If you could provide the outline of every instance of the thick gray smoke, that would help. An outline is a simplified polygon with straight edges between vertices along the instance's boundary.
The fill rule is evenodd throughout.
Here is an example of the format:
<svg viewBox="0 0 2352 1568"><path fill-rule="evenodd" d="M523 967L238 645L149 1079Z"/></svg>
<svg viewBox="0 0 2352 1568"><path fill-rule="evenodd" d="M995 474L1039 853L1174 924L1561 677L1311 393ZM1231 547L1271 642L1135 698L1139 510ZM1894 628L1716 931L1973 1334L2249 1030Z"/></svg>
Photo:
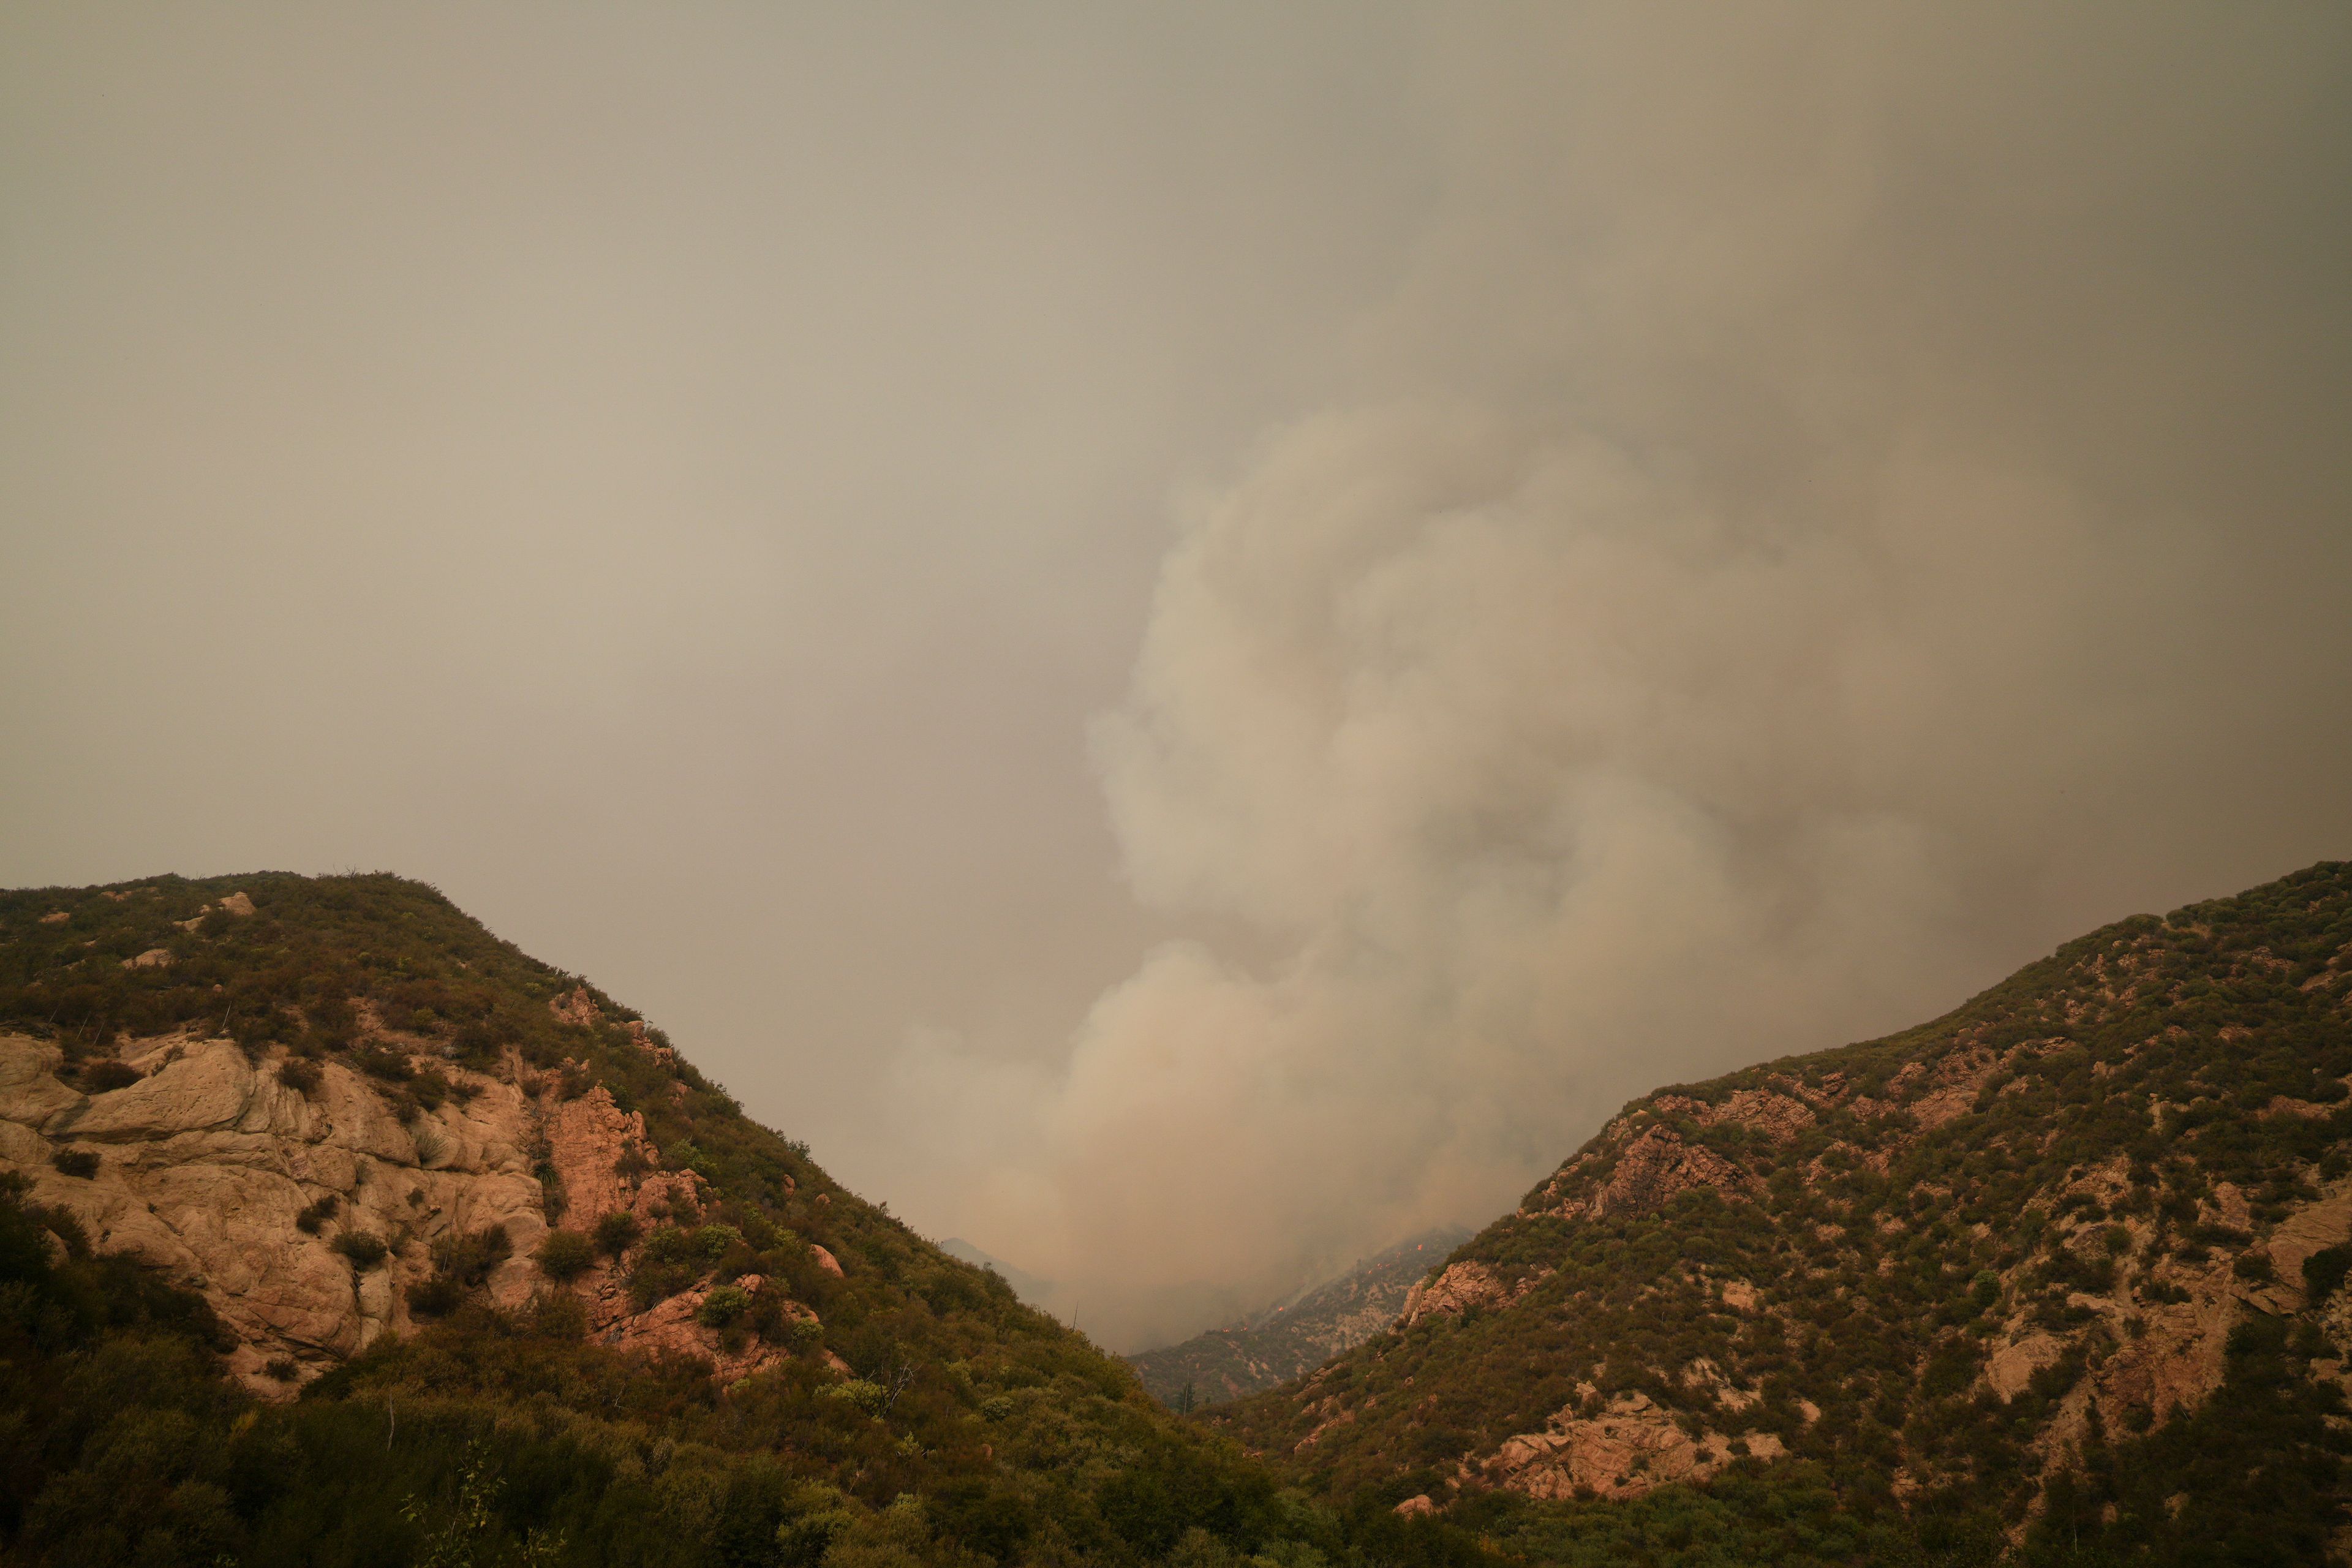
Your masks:
<svg viewBox="0 0 2352 1568"><path fill-rule="evenodd" d="M1125 1345L1178 1332L1438 1218L1488 1219L1634 1092L1919 1020L2081 927L2351 852L2351 450L2352 11L2129 6L2043 10L1539 8L1431 36L1423 106L1445 150L1445 183L1409 276L1363 335L1356 394L1273 433L1230 491L1193 507L1164 566L1129 699L1098 727L1097 755L1133 887L1147 901L1244 921L1265 944L1247 963L1191 944L1162 951L1096 1005L1064 1070L1010 1073L931 1047L901 1063L916 1121L986 1122L998 1173L965 1197L975 1236L1073 1288L1082 1323Z"/></svg>

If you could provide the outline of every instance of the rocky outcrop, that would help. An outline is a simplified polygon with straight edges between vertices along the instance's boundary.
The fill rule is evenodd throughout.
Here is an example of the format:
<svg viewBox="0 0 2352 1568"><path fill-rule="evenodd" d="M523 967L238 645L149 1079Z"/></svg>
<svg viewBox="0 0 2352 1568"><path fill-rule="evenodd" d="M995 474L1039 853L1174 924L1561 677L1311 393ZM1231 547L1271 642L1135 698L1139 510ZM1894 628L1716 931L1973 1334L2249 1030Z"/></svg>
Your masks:
<svg viewBox="0 0 2352 1568"><path fill-rule="evenodd" d="M571 1100L562 1099L559 1087L542 1088L539 1099L549 1160L560 1186L565 1226L587 1231L607 1214L618 1211L638 1212L652 1206L642 1183L625 1173L632 1168L648 1172L656 1157L640 1112L622 1112L609 1092L601 1083ZM668 1183L663 1183L661 1202L669 1199Z"/></svg>
<svg viewBox="0 0 2352 1568"><path fill-rule="evenodd" d="M1401 1322L1408 1328L1433 1314L1459 1315L1472 1308L1491 1306L1505 1300L1506 1289L1487 1266L1471 1260L1450 1265L1431 1279L1412 1287L1401 1315Z"/></svg>
<svg viewBox="0 0 2352 1568"><path fill-rule="evenodd" d="M1775 1089L1748 1088L1735 1091L1720 1104L1710 1104L1679 1095L1659 1095L1652 1103L1658 1114L1685 1117L1704 1126L1728 1124L1743 1126L1777 1142L1794 1139L1817 1120L1813 1109L1801 1100Z"/></svg>
<svg viewBox="0 0 2352 1568"><path fill-rule="evenodd" d="M2062 1342L2051 1333L2032 1331L2000 1344L1988 1357L1984 1373L1988 1385L2006 1404L2026 1390L2034 1373L2059 1362L2064 1351Z"/></svg>
<svg viewBox="0 0 2352 1568"><path fill-rule="evenodd" d="M0 1160L31 1180L35 1200L73 1212L100 1247L131 1253L202 1293L237 1339L231 1369L257 1392L278 1393L285 1384L264 1370L275 1362L314 1373L409 1322L402 1287L430 1275L432 1242L444 1235L504 1225L516 1250L488 1279L492 1299L512 1305L527 1299L535 1282L527 1257L546 1232L539 1183L530 1174L526 1101L514 1085L448 1067L444 1073L473 1092L403 1124L359 1073L330 1060L310 1096L291 1089L230 1041L180 1034L123 1043L120 1055L145 1075L131 1086L91 1098L64 1083L57 1047L20 1035L0 1035ZM376 1235L393 1249L381 1265L357 1269L333 1246L345 1230ZM51 1163L63 1148L97 1156L94 1176L65 1176ZM297 1218L331 1198L334 1216L306 1233Z"/></svg>
<svg viewBox="0 0 2352 1568"><path fill-rule="evenodd" d="M1672 1130L1654 1126L1643 1131L1623 1150L1612 1173L1590 1205L1570 1206L1594 1216L1662 1207L1682 1192L1706 1186L1728 1194L1742 1194L1755 1185L1755 1178L1708 1147L1686 1142Z"/></svg>
<svg viewBox="0 0 2352 1568"><path fill-rule="evenodd" d="M591 1027L602 1021L603 1014L585 986L581 986L549 1000L550 1010L560 1021L583 1027Z"/></svg>
<svg viewBox="0 0 2352 1568"><path fill-rule="evenodd" d="M1553 1415L1542 1431L1514 1436L1471 1469L1486 1481L1540 1500L1567 1500L1582 1494L1612 1499L1633 1497L1667 1483L1704 1481L1744 1454L1760 1459L1779 1458L1785 1451L1778 1436L1753 1431L1735 1437L1706 1428L1694 1436L1670 1413L1639 1392L1620 1393L1597 1414L1584 1417L1572 1404Z"/></svg>
<svg viewBox="0 0 2352 1568"><path fill-rule="evenodd" d="M711 1363L715 1378L729 1384L781 1364L791 1358L784 1350L754 1337L745 1337L730 1348L720 1332L698 1321L698 1315L718 1284L709 1281L656 1303L646 1311L622 1313L596 1336L613 1348L647 1356L706 1360ZM734 1281L735 1288L751 1293L764 1289L764 1282L756 1275ZM796 1302L786 1302L786 1316L814 1321L816 1314Z"/></svg>
<svg viewBox="0 0 2352 1568"><path fill-rule="evenodd" d="M237 1340L230 1368L253 1391L276 1398L384 1334L412 1330L406 1289L432 1276L434 1242L500 1226L512 1246L485 1287L493 1303L515 1308L551 1287L530 1259L549 1232L551 1207L567 1228L588 1231L608 1213L630 1212L648 1229L663 1221L698 1225L709 1203L701 1177L661 1169L639 1113L622 1111L601 1084L564 1100L560 1075L535 1075L511 1058L498 1076L433 1062L457 1090L432 1111L410 1106L404 1121L372 1080L336 1058L319 1062L317 1083L305 1094L280 1080L281 1054L251 1058L231 1039L178 1034L122 1042L118 1055L142 1077L114 1091L86 1095L64 1079L58 1047L22 1035L0 1035L0 1163L28 1179L34 1201L71 1211L98 1247L135 1256L203 1295ZM627 1258L600 1260L569 1287L584 1302L593 1335L624 1351L703 1358L731 1380L776 1363L786 1352L739 1335L734 1342L697 1318L716 1279L639 1310L626 1289ZM347 1231L376 1237L390 1248L381 1263L357 1268L336 1245ZM88 1177L63 1174L54 1158L67 1149L96 1156L97 1171ZM839 1275L839 1262L818 1247L817 1266ZM814 1317L804 1306L785 1301L784 1317Z"/></svg>

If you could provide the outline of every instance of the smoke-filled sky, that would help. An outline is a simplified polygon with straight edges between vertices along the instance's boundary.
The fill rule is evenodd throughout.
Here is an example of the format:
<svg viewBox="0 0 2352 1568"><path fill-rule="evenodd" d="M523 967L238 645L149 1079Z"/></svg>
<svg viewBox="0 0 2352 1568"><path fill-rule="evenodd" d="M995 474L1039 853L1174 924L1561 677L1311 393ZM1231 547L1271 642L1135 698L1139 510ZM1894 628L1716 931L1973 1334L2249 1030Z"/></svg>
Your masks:
<svg viewBox="0 0 2352 1568"><path fill-rule="evenodd" d="M1121 1349L1195 1330L1438 1219L1487 1220L1636 1092L1919 1021L2091 925L2352 853L2352 20L2344 6L8 6L0 35L0 882L91 882L175 870L394 868L433 881L501 933L645 1008L758 1114L930 1235L957 1234L1062 1285L1082 1324Z"/></svg>

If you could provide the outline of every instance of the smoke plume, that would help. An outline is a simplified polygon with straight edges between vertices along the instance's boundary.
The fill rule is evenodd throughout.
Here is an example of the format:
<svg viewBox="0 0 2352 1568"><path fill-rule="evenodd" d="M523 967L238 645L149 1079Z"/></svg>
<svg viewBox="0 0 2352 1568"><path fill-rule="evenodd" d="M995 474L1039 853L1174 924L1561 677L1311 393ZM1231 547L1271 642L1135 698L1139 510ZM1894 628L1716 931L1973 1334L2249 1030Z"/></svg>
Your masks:
<svg viewBox="0 0 2352 1568"><path fill-rule="evenodd" d="M1447 16L1426 40L1419 90L1445 173L1408 274L1360 334L1360 365L1347 395L1271 433L1229 489L1191 506L1163 568L1128 698L1097 725L1097 757L1133 889L1153 906L1228 919L1256 937L1246 953L1170 946L1095 1005L1061 1069L1001 1069L934 1041L899 1065L909 1103L1000 1132L966 1232L1075 1288L1081 1322L1126 1346L1179 1333L1438 1219L1488 1220L1629 1097L1654 1086L1919 1021L2082 927L2352 851L2346 440L2352 185L2346 12L2323 7L2217 12L2131 7L1557 10Z"/></svg>

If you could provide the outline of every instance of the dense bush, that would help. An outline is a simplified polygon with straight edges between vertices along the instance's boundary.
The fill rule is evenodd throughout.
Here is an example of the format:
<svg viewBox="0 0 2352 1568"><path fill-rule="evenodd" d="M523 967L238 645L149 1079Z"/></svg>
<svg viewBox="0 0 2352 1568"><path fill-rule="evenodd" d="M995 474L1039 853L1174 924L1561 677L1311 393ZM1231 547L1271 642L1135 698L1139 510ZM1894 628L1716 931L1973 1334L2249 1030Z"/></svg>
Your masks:
<svg viewBox="0 0 2352 1568"><path fill-rule="evenodd" d="M559 1281L567 1281L586 1271L594 1262L595 1249L588 1238L577 1231L555 1229L550 1232L533 1256L541 1272L551 1279Z"/></svg>
<svg viewBox="0 0 2352 1568"><path fill-rule="evenodd" d="M142 1073L125 1062L110 1058L103 1058L85 1064L79 1076L79 1083L86 1092L96 1095L124 1088L142 1080Z"/></svg>
<svg viewBox="0 0 2352 1568"><path fill-rule="evenodd" d="M384 1240L371 1232L357 1230L345 1230L335 1237L331 1244L335 1250L352 1263L355 1268L364 1271L376 1266L387 1257L389 1248Z"/></svg>
<svg viewBox="0 0 2352 1568"><path fill-rule="evenodd" d="M627 1211L616 1210L600 1216L593 1234L594 1248L604 1255L617 1258L635 1245L643 1228L635 1216Z"/></svg>
<svg viewBox="0 0 2352 1568"><path fill-rule="evenodd" d="M697 1308L697 1321L709 1327L722 1328L731 1324L745 1314L751 1305L751 1294L734 1285L721 1285L712 1289Z"/></svg>

